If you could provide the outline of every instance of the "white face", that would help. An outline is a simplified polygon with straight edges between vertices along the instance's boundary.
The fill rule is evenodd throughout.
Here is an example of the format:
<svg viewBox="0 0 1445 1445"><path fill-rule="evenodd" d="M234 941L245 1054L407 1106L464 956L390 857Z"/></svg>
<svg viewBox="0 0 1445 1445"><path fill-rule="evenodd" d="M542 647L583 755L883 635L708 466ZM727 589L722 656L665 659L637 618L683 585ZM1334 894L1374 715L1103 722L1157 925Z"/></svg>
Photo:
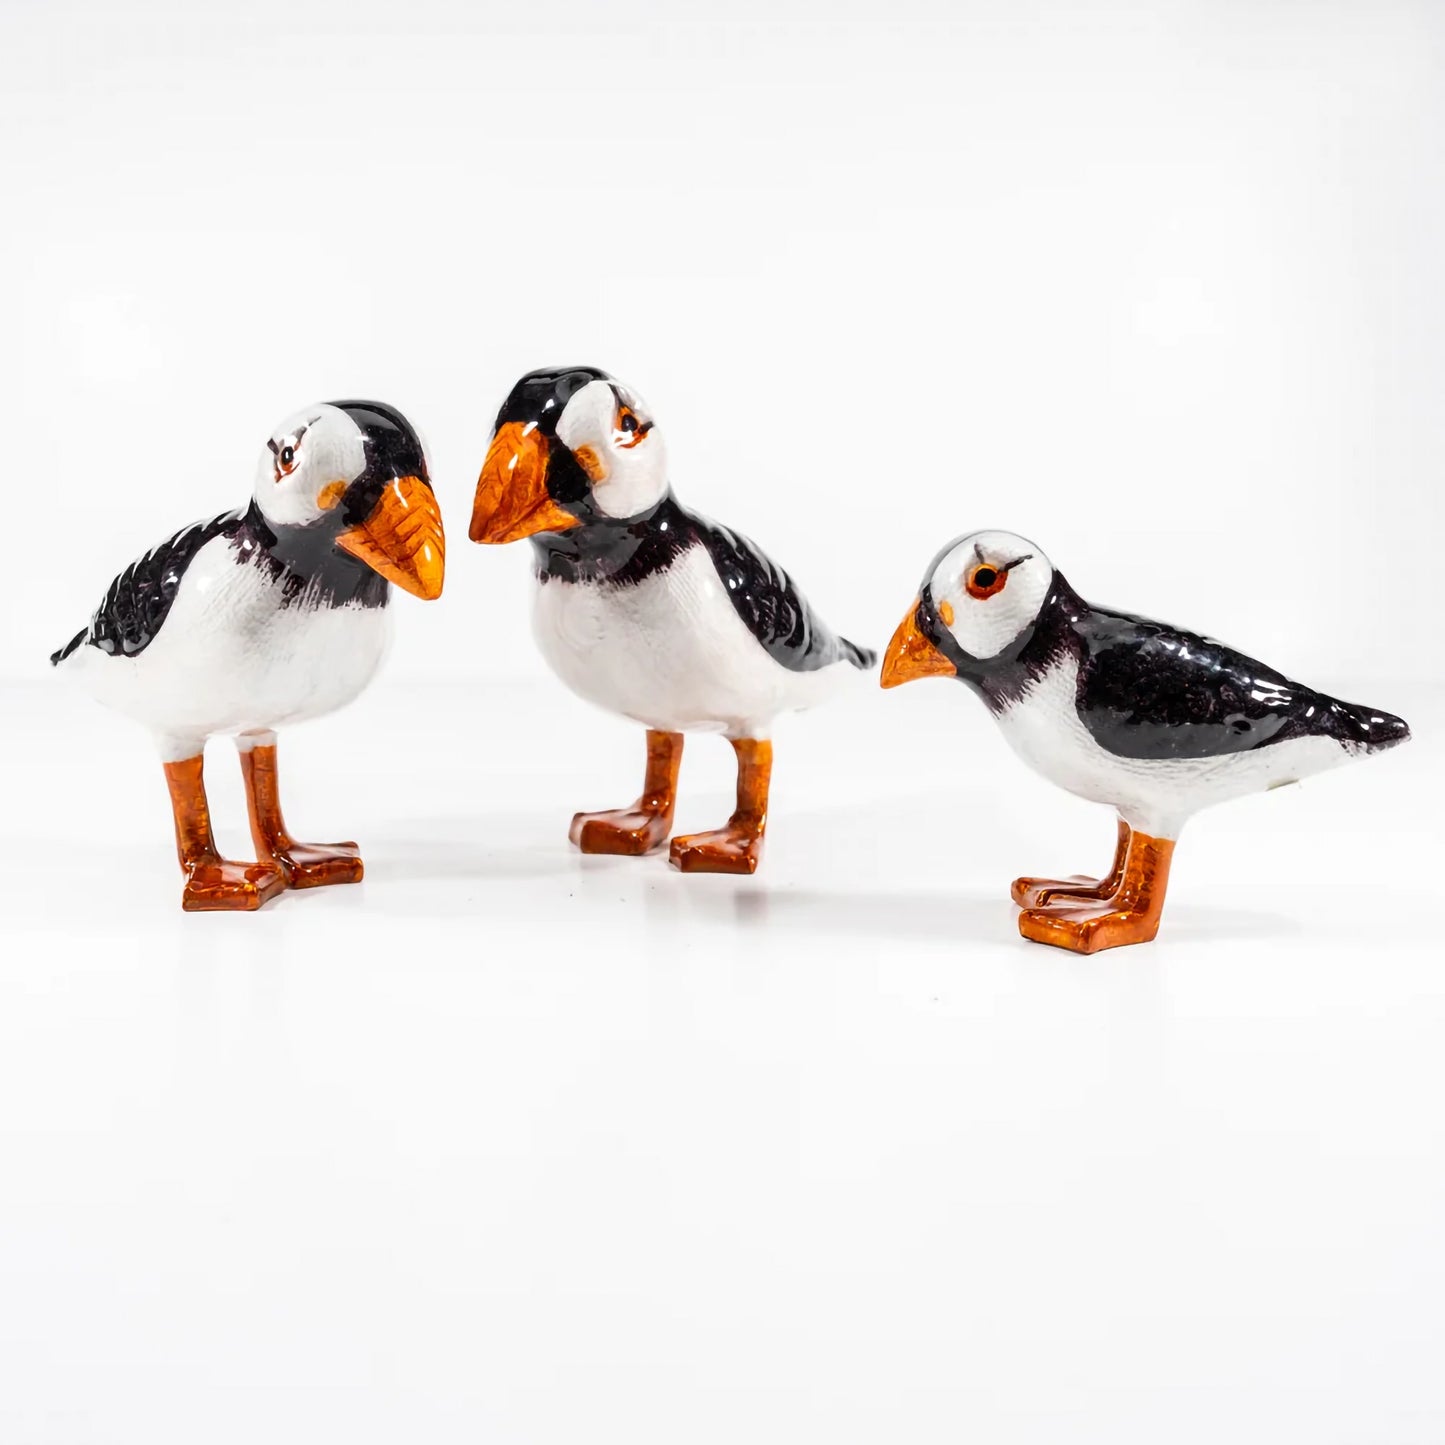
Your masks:
<svg viewBox="0 0 1445 1445"><path fill-rule="evenodd" d="M928 581L934 607L963 652L982 660L998 655L1034 622L1054 580L1052 566L1038 547L1013 533L987 530L965 536L951 545L936 565Z"/></svg>
<svg viewBox="0 0 1445 1445"><path fill-rule="evenodd" d="M255 501L268 521L278 525L308 525L339 504L348 484L363 473L366 463L364 433L344 410L320 403L289 417L276 429L258 459L254 488Z"/></svg>
<svg viewBox="0 0 1445 1445"><path fill-rule="evenodd" d="M665 442L644 401L625 387L596 379L571 396L557 425L556 436L574 455L591 480L593 503L601 514L620 519L635 516L658 504L669 488Z"/></svg>

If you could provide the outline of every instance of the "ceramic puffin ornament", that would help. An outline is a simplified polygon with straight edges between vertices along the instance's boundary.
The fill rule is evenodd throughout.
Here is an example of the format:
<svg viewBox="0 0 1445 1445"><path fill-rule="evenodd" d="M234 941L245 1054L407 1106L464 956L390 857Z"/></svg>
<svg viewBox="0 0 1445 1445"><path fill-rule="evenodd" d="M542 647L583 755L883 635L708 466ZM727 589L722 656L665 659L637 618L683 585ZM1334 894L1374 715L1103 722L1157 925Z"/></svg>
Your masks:
<svg viewBox="0 0 1445 1445"><path fill-rule="evenodd" d="M647 763L642 795L630 808L575 815L569 837L583 852L642 855L668 842L685 732L718 731L731 741L737 761L737 807L722 829L671 839L670 862L683 871L749 874L757 868L765 830L772 756L770 727L777 716L822 702L875 661L874 654L833 633L790 581L751 541L682 507L671 491L664 437L645 401L604 371L580 366L533 371L520 379L501 408L478 483L469 536L490 545L530 538L535 556L534 631L541 650L553 670L579 696L647 727Z"/></svg>
<svg viewBox="0 0 1445 1445"><path fill-rule="evenodd" d="M150 728L161 753L173 808L178 853L185 881L181 905L188 911L254 909L282 890L360 881L364 868L355 843L297 843L283 822L278 789L275 728L330 712L358 695L373 678L387 645L392 584L428 601L441 595L445 539L422 442L402 413L378 401L347 401L312 406L283 422L261 448L250 505L186 528L141 557L114 579L89 624L50 660L103 702ZM233 862L218 855L202 776L204 742L217 733L233 735L239 750L258 862Z"/></svg>
<svg viewBox="0 0 1445 1445"><path fill-rule="evenodd" d="M1043 776L1081 797L1114 806L1119 816L1117 851L1110 872L1099 880L1019 878L1012 889L1023 937L1084 953L1153 939L1159 927L1175 842L1186 819L1205 806L1290 782L1407 740L1410 730L1400 718L1316 692L1212 639L1083 601L1035 544L1007 532L987 531L961 537L940 551L925 575L920 596L900 624L885 654L880 683L885 689L925 676L957 677L980 695L1017 753Z"/></svg>

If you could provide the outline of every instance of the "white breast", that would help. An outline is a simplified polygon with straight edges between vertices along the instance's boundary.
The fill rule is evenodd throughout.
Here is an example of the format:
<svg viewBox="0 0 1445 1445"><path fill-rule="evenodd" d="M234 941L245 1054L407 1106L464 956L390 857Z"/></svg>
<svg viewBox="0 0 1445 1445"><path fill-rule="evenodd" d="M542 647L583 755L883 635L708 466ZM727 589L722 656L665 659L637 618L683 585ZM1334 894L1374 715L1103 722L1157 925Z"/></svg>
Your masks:
<svg viewBox="0 0 1445 1445"><path fill-rule="evenodd" d="M1247 751L1199 759L1136 759L1120 757L1102 748L1085 727L1076 708L1078 661L1069 657L1051 670L997 718L1005 736L1016 752L1043 776L1081 797L1114 806L1129 825L1154 837L1175 838L1190 815L1211 804L1292 782L1345 761L1349 755L1336 741L1325 737L1310 737L1269 744Z"/></svg>
<svg viewBox="0 0 1445 1445"><path fill-rule="evenodd" d="M385 653L390 634L389 607L313 607L301 595L283 608L281 589L265 568L241 560L225 536L208 542L190 562L158 635L134 658L110 656L84 644L63 663L100 701L142 722L160 735L166 757L191 756L210 735L267 729L325 714L353 699L373 677Z"/></svg>
<svg viewBox="0 0 1445 1445"><path fill-rule="evenodd" d="M661 731L718 730L730 737L763 737L779 714L808 707L827 698L856 671L846 661L808 672L794 672L775 662L738 616L705 549L694 545L664 570L626 587L548 580L539 583L533 613L536 641L551 667L573 691L595 704Z"/></svg>

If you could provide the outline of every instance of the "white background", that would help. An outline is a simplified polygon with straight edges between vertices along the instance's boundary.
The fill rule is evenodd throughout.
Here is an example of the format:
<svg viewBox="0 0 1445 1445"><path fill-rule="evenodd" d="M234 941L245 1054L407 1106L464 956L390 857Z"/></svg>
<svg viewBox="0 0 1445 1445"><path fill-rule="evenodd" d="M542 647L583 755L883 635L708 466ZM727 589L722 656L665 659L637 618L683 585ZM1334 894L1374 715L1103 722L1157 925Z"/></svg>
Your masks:
<svg viewBox="0 0 1445 1445"><path fill-rule="evenodd" d="M0 6L0 376L10 502L0 660L8 810L0 856L0 1437L8 1442L495 1441L1438 1441L1445 1437L1445 1163L1438 535L1445 428L1445 10L1409 4L912 5L4 4ZM1203 816L1181 843L1162 941L1084 961L1018 941L1005 888L1013 873L1103 867L1113 822L1026 774L961 687L870 691L780 729L770 850L756 879L678 878L660 861L582 860L564 844L570 811L630 799L642 761L638 730L589 711L546 674L527 635L527 549L472 549L465 522L492 415L520 371L566 361L604 365L641 390L666 428L680 496L761 541L843 632L881 647L944 540L983 525L1033 537L1085 595L1210 631L1321 688L1406 714L1417 741L1381 760ZM145 737L66 690L45 668L125 562L184 523L244 501L256 451L277 419L310 401L352 394L393 400L427 433L452 545L444 599L401 602L389 670L352 710L284 740L287 811L303 835L360 839L369 871L362 888L286 897L257 917L182 916L161 778ZM714 826L728 810L727 750L703 738L688 745L679 828ZM224 845L245 848L234 764L217 748L211 786Z"/></svg>

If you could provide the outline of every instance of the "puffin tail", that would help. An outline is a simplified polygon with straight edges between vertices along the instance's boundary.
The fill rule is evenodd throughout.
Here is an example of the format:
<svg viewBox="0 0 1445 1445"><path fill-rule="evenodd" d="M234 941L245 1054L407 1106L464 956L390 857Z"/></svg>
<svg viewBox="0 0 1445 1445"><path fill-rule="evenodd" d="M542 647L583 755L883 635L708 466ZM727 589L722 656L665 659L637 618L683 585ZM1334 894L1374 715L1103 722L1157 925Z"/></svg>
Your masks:
<svg viewBox="0 0 1445 1445"><path fill-rule="evenodd" d="M51 666L57 666L72 654L80 646L84 643L88 634L88 628L82 630L77 634L59 650L51 654L50 660Z"/></svg>
<svg viewBox="0 0 1445 1445"><path fill-rule="evenodd" d="M868 671L874 666L877 660L877 655L875 651L860 646L845 638L839 638L846 659L856 668L863 671Z"/></svg>
<svg viewBox="0 0 1445 1445"><path fill-rule="evenodd" d="M1369 752L1382 751L1409 740L1411 736L1410 728L1402 718L1366 706L1351 704L1341 704L1342 709L1348 717L1357 738L1357 745Z"/></svg>

